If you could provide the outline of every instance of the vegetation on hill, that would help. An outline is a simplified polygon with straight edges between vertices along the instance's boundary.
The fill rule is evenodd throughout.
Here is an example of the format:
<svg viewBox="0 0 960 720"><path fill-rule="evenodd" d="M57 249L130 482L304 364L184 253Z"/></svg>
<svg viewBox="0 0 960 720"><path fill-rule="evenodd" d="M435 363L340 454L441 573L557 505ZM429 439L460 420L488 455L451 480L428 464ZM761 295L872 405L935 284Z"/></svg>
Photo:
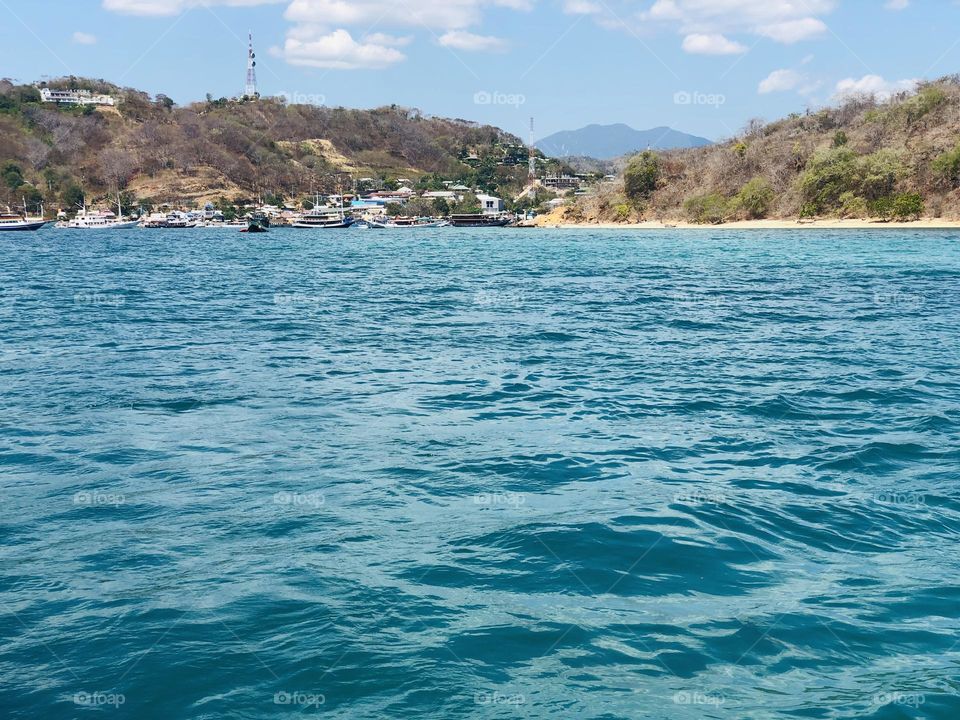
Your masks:
<svg viewBox="0 0 960 720"><path fill-rule="evenodd" d="M208 97L207 101L179 108L165 95L153 97L134 89L121 88L101 80L63 78L47 84L54 89L84 89L113 95L118 101L116 107L65 107L42 103L37 88L0 80L0 203L56 206L68 209L122 192L126 205L192 204L219 199L221 206L259 198L300 202L318 192L349 191L359 178L372 178L376 186L395 187L397 178L407 178L425 188L441 188L444 179L508 197L521 187L526 176L527 150L520 139L493 127L425 116L418 111L394 106L365 110L285 104L281 99L238 101Z"/></svg>
<svg viewBox="0 0 960 720"><path fill-rule="evenodd" d="M960 76L951 76L884 100L864 96L847 100L840 106L802 115L797 114L770 124L752 120L739 137L705 148L657 153L645 152L629 161L620 184L613 185L567 209L568 217L599 221L680 220L703 223L765 218L837 217L909 220L923 216L960 218Z"/></svg>

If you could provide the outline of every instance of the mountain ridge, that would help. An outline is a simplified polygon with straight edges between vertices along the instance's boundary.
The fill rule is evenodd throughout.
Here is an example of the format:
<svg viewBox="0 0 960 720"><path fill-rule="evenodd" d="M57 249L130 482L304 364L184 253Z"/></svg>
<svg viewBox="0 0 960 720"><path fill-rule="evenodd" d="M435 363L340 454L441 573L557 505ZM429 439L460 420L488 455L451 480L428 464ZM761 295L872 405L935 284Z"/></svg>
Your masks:
<svg viewBox="0 0 960 720"><path fill-rule="evenodd" d="M669 150L702 147L713 144L710 140L664 126L659 126L645 130L638 130L624 123L604 124L592 123L576 130L568 130L554 133L536 142L534 146L549 157L587 157L602 160L608 160L648 149L657 150Z"/></svg>

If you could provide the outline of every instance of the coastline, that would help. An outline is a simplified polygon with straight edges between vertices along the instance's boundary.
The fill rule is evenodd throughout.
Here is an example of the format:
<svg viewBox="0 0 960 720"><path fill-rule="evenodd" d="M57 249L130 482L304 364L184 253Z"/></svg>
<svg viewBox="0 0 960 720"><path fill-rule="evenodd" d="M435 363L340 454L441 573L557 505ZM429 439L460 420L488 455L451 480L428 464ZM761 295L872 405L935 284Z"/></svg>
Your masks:
<svg viewBox="0 0 960 720"><path fill-rule="evenodd" d="M588 222L577 223L565 222L550 222L548 218L543 218L546 222L535 222L522 227L575 229L669 230L673 229L696 230L836 230L841 229L862 230L866 229L879 230L911 230L960 230L960 220L932 219L904 222L885 222L851 219L826 219L800 223L796 220L763 220L731 222L717 225L707 224L695 224L681 221L673 222L647 221L638 223Z"/></svg>

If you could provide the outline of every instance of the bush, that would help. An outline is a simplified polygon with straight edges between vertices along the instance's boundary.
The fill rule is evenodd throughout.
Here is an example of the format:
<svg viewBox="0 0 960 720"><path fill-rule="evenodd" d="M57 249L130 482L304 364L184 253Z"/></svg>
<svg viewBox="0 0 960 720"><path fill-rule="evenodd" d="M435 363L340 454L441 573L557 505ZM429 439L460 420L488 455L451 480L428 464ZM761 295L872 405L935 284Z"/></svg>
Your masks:
<svg viewBox="0 0 960 720"><path fill-rule="evenodd" d="M838 130L834 136L833 141L833 147L836 148L842 147L848 144L848 137L844 130Z"/></svg>
<svg viewBox="0 0 960 720"><path fill-rule="evenodd" d="M914 220L918 219L924 214L925 208L922 196L918 193L906 193L897 196L893 201L892 213L899 220Z"/></svg>
<svg viewBox="0 0 960 720"><path fill-rule="evenodd" d="M890 197L880 197L868 203L869 214L873 217L878 218L885 222L889 221L892 218L894 210L894 200Z"/></svg>
<svg viewBox="0 0 960 720"><path fill-rule="evenodd" d="M810 161L806 170L799 178L799 189L804 198L810 205L815 215L836 208L839 204L841 195L851 190L856 184L857 173L856 162L856 153L845 147L817 152Z"/></svg>
<svg viewBox="0 0 960 720"><path fill-rule="evenodd" d="M949 188L954 189L960 186L960 145L957 145L954 149L946 152L937 157L933 162L932 168L939 181Z"/></svg>
<svg viewBox="0 0 960 720"><path fill-rule="evenodd" d="M898 154L889 150L881 150L870 155L860 158L857 163L857 193L868 201L891 195L895 188L897 181L905 175L905 168Z"/></svg>
<svg viewBox="0 0 960 720"><path fill-rule="evenodd" d="M745 184L734 200L735 208L743 210L750 219L758 219L766 217L775 197L774 190L764 178L757 177Z"/></svg>
<svg viewBox="0 0 960 720"><path fill-rule="evenodd" d="M868 216L869 212L867 202L861 197L852 192L844 192L840 198L840 211L841 217L848 218L864 218Z"/></svg>
<svg viewBox="0 0 960 720"><path fill-rule="evenodd" d="M660 175L660 162L658 156L653 152L645 151L631 160L624 172L624 186L626 197L635 203L649 198L656 188Z"/></svg>
<svg viewBox="0 0 960 720"><path fill-rule="evenodd" d="M726 221L730 213L730 203L721 195L716 192L693 197L685 201L684 210L688 221L699 224L720 224Z"/></svg>
<svg viewBox="0 0 960 720"><path fill-rule="evenodd" d="M625 222L629 221L631 213L631 209L629 205L625 203L619 203L614 208L614 216L616 222Z"/></svg>

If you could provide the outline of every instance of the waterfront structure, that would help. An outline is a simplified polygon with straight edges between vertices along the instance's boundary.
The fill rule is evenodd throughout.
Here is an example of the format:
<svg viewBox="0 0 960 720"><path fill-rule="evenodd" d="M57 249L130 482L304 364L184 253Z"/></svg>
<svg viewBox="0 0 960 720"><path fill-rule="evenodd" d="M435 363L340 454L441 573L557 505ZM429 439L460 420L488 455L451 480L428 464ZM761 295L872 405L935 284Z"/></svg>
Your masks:
<svg viewBox="0 0 960 720"><path fill-rule="evenodd" d="M485 215L496 215L505 211L505 204L502 199L492 196L484 194L478 194L477 199L481 207L481 212Z"/></svg>

